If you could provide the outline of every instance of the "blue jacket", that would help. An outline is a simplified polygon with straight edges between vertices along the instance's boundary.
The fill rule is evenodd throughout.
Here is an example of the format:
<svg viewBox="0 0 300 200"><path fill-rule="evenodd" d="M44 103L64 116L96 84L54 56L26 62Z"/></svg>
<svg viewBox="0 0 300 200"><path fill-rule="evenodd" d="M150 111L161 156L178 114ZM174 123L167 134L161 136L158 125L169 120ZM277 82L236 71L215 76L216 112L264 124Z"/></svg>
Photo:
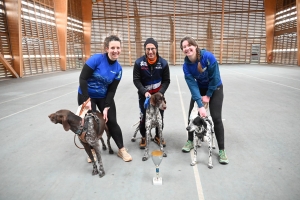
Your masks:
<svg viewBox="0 0 300 200"><path fill-rule="evenodd" d="M94 98L105 98L107 94L108 89L111 83L115 80L121 80L122 76L122 69L121 65L117 61L110 65L108 62L107 56L104 52L104 54L95 54L86 61L86 65L93 70L92 76L87 79L88 89L88 93L89 97ZM82 91L80 86L79 85L78 92L82 95Z"/></svg>
<svg viewBox="0 0 300 200"><path fill-rule="evenodd" d="M201 74L198 70L197 65L198 67L198 62L193 63L189 60L187 56L185 57L183 66L183 70L187 84L191 92L193 100L197 102L198 107L203 107L201 94L199 89L202 88L206 89L207 87L207 91L206 96L211 97L213 93L222 83L220 75L219 67L218 63L216 59L212 53L203 49L201 50L200 51L200 62L204 71Z"/></svg>

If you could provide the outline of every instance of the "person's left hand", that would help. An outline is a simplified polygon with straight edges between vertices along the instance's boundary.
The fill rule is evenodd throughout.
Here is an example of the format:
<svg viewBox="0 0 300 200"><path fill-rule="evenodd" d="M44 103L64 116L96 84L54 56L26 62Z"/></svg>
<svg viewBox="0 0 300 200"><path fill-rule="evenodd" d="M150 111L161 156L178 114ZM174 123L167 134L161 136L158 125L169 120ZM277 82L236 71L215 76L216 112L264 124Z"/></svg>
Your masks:
<svg viewBox="0 0 300 200"><path fill-rule="evenodd" d="M105 107L107 108L104 108L103 113L103 118L105 121L106 124L108 120L108 113L109 107Z"/></svg>

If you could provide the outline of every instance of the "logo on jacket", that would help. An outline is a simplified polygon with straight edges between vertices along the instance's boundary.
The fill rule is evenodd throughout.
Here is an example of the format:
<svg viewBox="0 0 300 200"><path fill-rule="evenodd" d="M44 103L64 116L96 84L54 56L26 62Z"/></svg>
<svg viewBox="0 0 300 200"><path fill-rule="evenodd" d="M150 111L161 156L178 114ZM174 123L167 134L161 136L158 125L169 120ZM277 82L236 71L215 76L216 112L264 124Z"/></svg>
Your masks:
<svg viewBox="0 0 300 200"><path fill-rule="evenodd" d="M143 61L141 61L140 64L140 66L147 66L147 62Z"/></svg>

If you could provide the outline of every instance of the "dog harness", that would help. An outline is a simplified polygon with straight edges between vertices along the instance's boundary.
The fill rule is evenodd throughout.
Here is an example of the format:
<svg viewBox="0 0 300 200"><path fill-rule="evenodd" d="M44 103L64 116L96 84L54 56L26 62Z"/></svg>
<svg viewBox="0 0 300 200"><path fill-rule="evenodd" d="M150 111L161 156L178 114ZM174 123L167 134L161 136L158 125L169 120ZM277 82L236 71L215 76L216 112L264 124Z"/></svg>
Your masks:
<svg viewBox="0 0 300 200"><path fill-rule="evenodd" d="M87 143L86 139L85 138L86 134L90 135L90 131L88 131L94 128L93 118L95 120L98 126L97 127L96 131L99 132L99 128L100 120L96 114L90 111L85 115L84 119L84 123L83 126L80 126L80 129L77 130L76 133L81 141L85 143Z"/></svg>

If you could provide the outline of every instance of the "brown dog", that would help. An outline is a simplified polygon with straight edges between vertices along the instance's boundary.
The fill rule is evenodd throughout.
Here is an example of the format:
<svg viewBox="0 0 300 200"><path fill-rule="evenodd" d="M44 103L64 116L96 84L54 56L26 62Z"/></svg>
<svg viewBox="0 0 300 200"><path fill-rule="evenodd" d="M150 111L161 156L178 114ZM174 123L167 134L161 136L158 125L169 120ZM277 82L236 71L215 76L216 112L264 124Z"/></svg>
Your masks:
<svg viewBox="0 0 300 200"><path fill-rule="evenodd" d="M60 110L55 113L53 113L48 116L53 123L55 124L59 123L63 125L64 130L67 131L71 130L73 132L78 135L79 138L82 145L84 146L85 150L93 163L93 168L92 175L95 175L99 173L100 178L104 176L105 174L101 157L99 139L101 139L104 131L105 130L107 134L108 140L107 138L107 143L110 153L113 153L110 143L110 135L107 127L103 118L103 114L97 111L96 113L90 112L87 113L84 119L76 115L72 112L68 110ZM94 148L97 156L99 167L99 171L97 170L97 166L92 153L90 146Z"/></svg>

